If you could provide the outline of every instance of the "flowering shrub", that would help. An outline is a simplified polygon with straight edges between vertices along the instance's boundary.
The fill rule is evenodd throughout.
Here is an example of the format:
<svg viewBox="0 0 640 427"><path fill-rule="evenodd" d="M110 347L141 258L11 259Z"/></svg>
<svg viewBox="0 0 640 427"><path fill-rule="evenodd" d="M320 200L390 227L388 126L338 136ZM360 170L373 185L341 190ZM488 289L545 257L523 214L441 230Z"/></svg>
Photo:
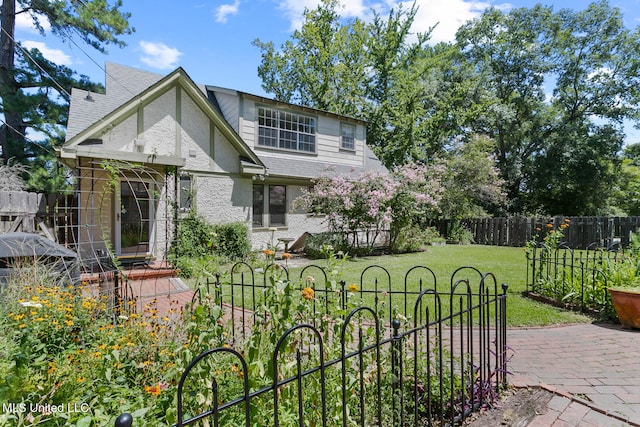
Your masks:
<svg viewBox="0 0 640 427"><path fill-rule="evenodd" d="M107 316L105 299L92 296L83 288L63 288L43 283L25 286L21 283L10 282L4 292L0 313L0 334L2 338L3 355L0 359L0 395L6 406L0 415L0 425L41 425L52 426L113 424L114 416L129 409L154 421L161 417L174 406L174 393L168 391L184 367L180 355L180 333L175 327L175 319L181 315L175 307L165 316L160 317L152 304L146 306L143 313L116 317Z"/></svg>
<svg viewBox="0 0 640 427"><path fill-rule="evenodd" d="M263 271L267 285L255 295L252 323L246 335L238 333L230 311L240 309L221 305L215 294L198 293L194 303L182 310L173 305L166 314L159 313L156 300L143 307L142 312L123 315L107 311L104 298L93 295L87 287L64 288L47 284L43 277L38 284L10 283L3 290L0 305L0 393L4 406L0 416L0 426L67 426L114 425L115 417L124 412L132 413L135 427L173 424L177 422L177 389L182 374L193 359L204 351L221 350L220 357L206 359L190 372L183 391L182 409L186 418L209 411L216 405L229 405L242 395L245 380L251 392L270 388L275 379L294 378L297 372L315 370L321 363L321 358L337 360L370 345L385 325L373 322L373 312L363 307L363 290L355 283L339 282L341 269L348 256L325 245L326 265L316 277L310 274L299 283L292 283L283 268L271 265ZM311 397L301 404L307 420L321 419L319 396L325 396L328 420L339 420L345 415L348 425L376 423L376 413L369 410L361 421L357 412L342 414L345 407L358 408L362 401L375 402L377 388L382 395L380 410L387 419L392 410L393 391L389 347L380 354L371 350L343 360L344 373L337 364L327 365L323 382L317 374L304 377L304 394ZM280 426L299 425L296 385L278 384ZM419 385L448 403L450 393L461 393L461 386L447 364L441 364L440 388L437 377ZM251 399L251 425L273 425L273 395L268 393ZM220 425L240 425L245 414L231 406L221 414ZM384 308L387 292L381 292L377 316L387 322L390 316L407 324L408 320L396 310L394 314ZM412 400L413 391L406 389L404 399ZM437 367L421 368L433 375ZM346 323L355 308L361 310ZM309 325L313 325L320 335L314 335ZM428 409L420 404L420 416Z"/></svg>
<svg viewBox="0 0 640 427"><path fill-rule="evenodd" d="M371 249L382 231L387 229L391 232L389 240L392 251L396 241L402 230L410 226L416 217L434 215L438 210L438 204L443 192L441 179L444 169L440 167L428 167L422 164L410 163L395 169L391 174L368 172L355 176L348 174L323 175L315 181L313 189L304 191L301 197L296 200L296 205L312 213L326 215L329 229L334 232L343 233L350 236L353 249L361 245ZM364 232L364 239L359 235Z"/></svg>

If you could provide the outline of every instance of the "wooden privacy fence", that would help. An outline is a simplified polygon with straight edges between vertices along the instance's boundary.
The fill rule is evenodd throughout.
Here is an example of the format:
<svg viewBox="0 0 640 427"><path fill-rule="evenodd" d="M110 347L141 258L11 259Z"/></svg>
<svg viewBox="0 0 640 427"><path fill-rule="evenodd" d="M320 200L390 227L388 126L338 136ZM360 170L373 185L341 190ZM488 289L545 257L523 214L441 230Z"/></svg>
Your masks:
<svg viewBox="0 0 640 427"><path fill-rule="evenodd" d="M68 246L76 243L77 225L77 204L75 195L54 194L50 195L21 191L0 191L0 233L12 232L45 233L51 239Z"/></svg>
<svg viewBox="0 0 640 427"><path fill-rule="evenodd" d="M551 223L555 230L568 219L569 228L564 229L565 236L563 240L570 247L574 249L586 249L590 247L608 247L617 243L624 247L628 246L630 242L630 235L640 229L640 217L629 217L558 216L554 217L532 217L490 218L440 221L434 225L443 237L448 238L453 228L459 225L471 231L474 243L501 246L522 246L536 236L539 242L543 239L548 229L547 224Z"/></svg>

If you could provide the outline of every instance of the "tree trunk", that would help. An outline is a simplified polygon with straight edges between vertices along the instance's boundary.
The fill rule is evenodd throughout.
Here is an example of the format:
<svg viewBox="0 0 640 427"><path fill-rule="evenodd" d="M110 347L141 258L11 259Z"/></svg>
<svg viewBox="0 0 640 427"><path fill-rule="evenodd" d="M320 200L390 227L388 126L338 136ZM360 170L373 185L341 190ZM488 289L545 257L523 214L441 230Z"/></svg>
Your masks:
<svg viewBox="0 0 640 427"><path fill-rule="evenodd" d="M15 28L16 0L3 0L1 8L0 59L0 97L3 103L4 124L0 129L0 147L2 150L2 158L6 164L11 157L18 156L21 160L24 150L19 149L22 145L24 137L23 135L26 129L19 113L12 108L11 103L18 91L18 88L13 76L15 61L15 44L14 40Z"/></svg>

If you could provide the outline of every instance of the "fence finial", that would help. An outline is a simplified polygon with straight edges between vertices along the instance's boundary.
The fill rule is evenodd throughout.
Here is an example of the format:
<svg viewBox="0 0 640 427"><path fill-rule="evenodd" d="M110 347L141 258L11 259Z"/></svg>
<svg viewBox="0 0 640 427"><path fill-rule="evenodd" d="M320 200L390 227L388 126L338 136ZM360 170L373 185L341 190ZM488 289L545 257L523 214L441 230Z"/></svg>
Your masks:
<svg viewBox="0 0 640 427"><path fill-rule="evenodd" d="M397 319L393 319L391 322L391 325L393 329L393 336L396 337L399 335L399 330L401 326L401 322Z"/></svg>
<svg viewBox="0 0 640 427"><path fill-rule="evenodd" d="M124 413L117 417L117 418L115 422L115 427L132 427L133 422L133 418L131 414L125 413Z"/></svg>

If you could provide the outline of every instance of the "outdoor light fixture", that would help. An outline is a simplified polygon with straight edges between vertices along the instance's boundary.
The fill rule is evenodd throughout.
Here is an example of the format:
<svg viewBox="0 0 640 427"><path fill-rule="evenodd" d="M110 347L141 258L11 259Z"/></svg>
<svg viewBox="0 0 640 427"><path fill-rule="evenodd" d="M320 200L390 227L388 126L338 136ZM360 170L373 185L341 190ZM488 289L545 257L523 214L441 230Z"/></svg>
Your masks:
<svg viewBox="0 0 640 427"><path fill-rule="evenodd" d="M139 151L143 151L144 148L146 144L146 142L144 139L140 138L135 138L133 141L134 145L138 150Z"/></svg>

